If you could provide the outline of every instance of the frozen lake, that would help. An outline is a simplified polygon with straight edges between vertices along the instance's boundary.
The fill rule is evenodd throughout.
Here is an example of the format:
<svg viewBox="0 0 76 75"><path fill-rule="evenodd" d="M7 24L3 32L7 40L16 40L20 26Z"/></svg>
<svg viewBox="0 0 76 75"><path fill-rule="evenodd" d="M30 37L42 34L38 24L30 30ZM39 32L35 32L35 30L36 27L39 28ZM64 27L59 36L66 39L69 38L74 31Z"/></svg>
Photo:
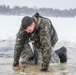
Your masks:
<svg viewBox="0 0 76 75"><path fill-rule="evenodd" d="M56 30L58 34L59 39L56 45L55 49L57 49L61 47L61 46L65 46L67 48L68 52L68 60L66 64L50 64L50 68L51 72L47 74L50 75L51 75L52 72L52 75L76 75L76 71L75 73L76 67L76 58L75 60L76 56L76 32L75 34L76 30L76 18L63 18L59 17L61 18L57 17L58 18L52 17L48 17L51 19L52 23ZM12 70L12 66L13 58L12 60L13 55L13 51L16 37L16 35L21 24L21 20L23 16L6 16L0 15L0 62L1 60L0 65L0 75L23 75L19 73L21 72L16 73ZM37 68L38 67L33 67L36 68L35 72L35 74L33 70L31 70L31 72L30 71L29 73L29 67L27 71L26 69L26 73L25 75L35 75L33 74L40 75L48 75L44 73L40 73L37 69ZM30 69L33 69L32 68L31 66ZM32 72L33 72L32 74L31 73Z"/></svg>

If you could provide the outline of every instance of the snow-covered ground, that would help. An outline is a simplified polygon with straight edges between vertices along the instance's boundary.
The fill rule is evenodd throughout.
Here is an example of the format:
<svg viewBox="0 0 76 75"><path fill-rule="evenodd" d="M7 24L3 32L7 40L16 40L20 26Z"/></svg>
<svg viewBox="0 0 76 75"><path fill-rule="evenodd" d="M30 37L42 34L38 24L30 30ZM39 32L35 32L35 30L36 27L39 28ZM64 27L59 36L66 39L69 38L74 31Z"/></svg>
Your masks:
<svg viewBox="0 0 76 75"><path fill-rule="evenodd" d="M59 40L61 42L65 42L69 44L69 43L73 45L75 45L76 41L76 32L75 34L76 30L76 18L66 18L56 17L58 18L54 17L49 17L51 20L53 24L53 25L55 28L58 34ZM18 31L21 24L21 20L23 16L5 16L1 15L3 16L0 15L0 41L3 40L15 40L16 39L16 35Z"/></svg>
<svg viewBox="0 0 76 75"><path fill-rule="evenodd" d="M56 28L59 38L59 40L62 40L70 42L75 42L76 44L76 38L75 40L76 36L76 32L75 34L76 30L76 18L51 18L52 21L55 28Z"/></svg>
<svg viewBox="0 0 76 75"><path fill-rule="evenodd" d="M76 38L75 40L76 36L76 32L75 34L76 30L76 18L60 18L50 17L51 20L58 34L59 38L59 40L62 40L72 42L76 42ZM0 16L0 39L15 39L16 34L21 24L21 20L23 16Z"/></svg>
<svg viewBox="0 0 76 75"><path fill-rule="evenodd" d="M51 19L53 26L54 26L58 34L58 37L59 37L58 43L56 44L56 49L61 47L60 46L64 46L67 47L67 50L68 50L68 60L67 63L62 65L61 63L60 65L55 65L55 64L54 65L53 64L50 67L51 68L51 72L50 73L48 73L48 75L50 75L50 73L52 73L53 75L64 75L65 74L65 75L72 75L73 74L73 75L76 75L75 69L76 70L76 33L75 33L76 32L76 17L75 18L61 18L61 17L58 17L56 18L56 17L49 17L49 19ZM21 20L23 18L23 16L3 16L3 15L0 15L0 66L1 68L0 68L0 75L23 75L18 73L18 74L15 74L12 69L11 66L12 66L13 59L12 58L9 58L9 57L13 57L14 45L15 44L16 35L18 31L21 24ZM26 75L34 75L33 73L34 73L34 70L31 70L31 72L29 72L29 69L26 70ZM39 71L36 71L37 70L38 67L35 66L34 68L37 69L35 70L36 72L35 73L37 73L37 75L41 75L39 72ZM47 74L44 74L44 73L42 75L47 75ZM32 67L29 68L32 69ZM31 74L32 71L33 73ZM7 61L5 62L5 61ZM8 57L8 58L7 58ZM7 59L6 59L7 58ZM36 67L36 68L35 67ZM27 71L28 70L28 71Z"/></svg>
<svg viewBox="0 0 76 75"><path fill-rule="evenodd" d="M23 16L0 16L0 40L11 40L15 39L16 35L17 32L20 26L21 21L22 17Z"/></svg>

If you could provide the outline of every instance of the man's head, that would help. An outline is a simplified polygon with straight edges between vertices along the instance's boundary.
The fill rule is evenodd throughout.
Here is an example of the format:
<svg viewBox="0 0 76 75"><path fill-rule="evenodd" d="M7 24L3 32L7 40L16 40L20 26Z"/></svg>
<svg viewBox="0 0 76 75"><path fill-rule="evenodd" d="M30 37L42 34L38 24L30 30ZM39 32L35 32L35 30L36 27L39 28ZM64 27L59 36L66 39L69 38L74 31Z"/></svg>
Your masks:
<svg viewBox="0 0 76 75"><path fill-rule="evenodd" d="M27 33L32 33L34 31L36 24L34 21L35 20L31 17L26 16L26 18L25 16L22 20L22 26Z"/></svg>

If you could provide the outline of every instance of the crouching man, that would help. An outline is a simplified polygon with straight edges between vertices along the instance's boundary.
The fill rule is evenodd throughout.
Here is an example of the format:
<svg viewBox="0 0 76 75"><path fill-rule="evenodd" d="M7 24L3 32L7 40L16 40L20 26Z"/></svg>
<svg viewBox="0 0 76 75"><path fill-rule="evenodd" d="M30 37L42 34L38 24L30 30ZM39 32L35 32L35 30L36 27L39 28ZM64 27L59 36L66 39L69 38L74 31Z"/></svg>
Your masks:
<svg viewBox="0 0 76 75"><path fill-rule="evenodd" d="M42 55L42 64L41 64L41 69L40 69L41 71L47 71L48 70L49 64L51 59L51 51L52 51L52 48L56 43L58 40L57 34L50 20L41 16L39 13L34 14L32 17L27 16L22 19L21 26L17 34L16 43L15 43L15 49L14 49L14 62L13 62L13 66L16 66L19 65L20 54L21 55L21 53L24 53L25 54L25 57L28 57L28 59L31 59L31 57L36 57L36 61L35 61L36 64L38 63L36 62L38 57L36 57L39 54L37 52L40 51ZM35 46L35 52L36 54L34 55L33 51L31 50L31 47L29 46L29 40L31 40L35 42L35 45L34 46ZM57 51L56 53L58 53ZM36 55L36 56L35 55Z"/></svg>

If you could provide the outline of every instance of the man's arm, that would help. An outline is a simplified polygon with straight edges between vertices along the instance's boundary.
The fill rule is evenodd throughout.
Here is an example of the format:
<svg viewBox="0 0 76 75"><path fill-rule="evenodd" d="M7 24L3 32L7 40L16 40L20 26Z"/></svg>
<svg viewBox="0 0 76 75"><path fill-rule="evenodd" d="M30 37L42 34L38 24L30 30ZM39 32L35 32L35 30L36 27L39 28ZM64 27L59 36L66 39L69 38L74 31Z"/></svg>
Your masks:
<svg viewBox="0 0 76 75"><path fill-rule="evenodd" d="M42 48L42 57L43 61L42 65L42 69L46 69L47 70L50 62L51 56L51 44L49 32L49 28L47 24L48 23L41 23L40 36L40 40Z"/></svg>
<svg viewBox="0 0 76 75"><path fill-rule="evenodd" d="M51 22L51 32L50 30L51 36L51 44L53 48L58 40L58 36L56 31Z"/></svg>
<svg viewBox="0 0 76 75"><path fill-rule="evenodd" d="M27 43L28 41L28 37L26 33L21 26L20 29L17 34L15 46L14 53L14 60L19 60L20 56L21 53L24 47L24 43Z"/></svg>

